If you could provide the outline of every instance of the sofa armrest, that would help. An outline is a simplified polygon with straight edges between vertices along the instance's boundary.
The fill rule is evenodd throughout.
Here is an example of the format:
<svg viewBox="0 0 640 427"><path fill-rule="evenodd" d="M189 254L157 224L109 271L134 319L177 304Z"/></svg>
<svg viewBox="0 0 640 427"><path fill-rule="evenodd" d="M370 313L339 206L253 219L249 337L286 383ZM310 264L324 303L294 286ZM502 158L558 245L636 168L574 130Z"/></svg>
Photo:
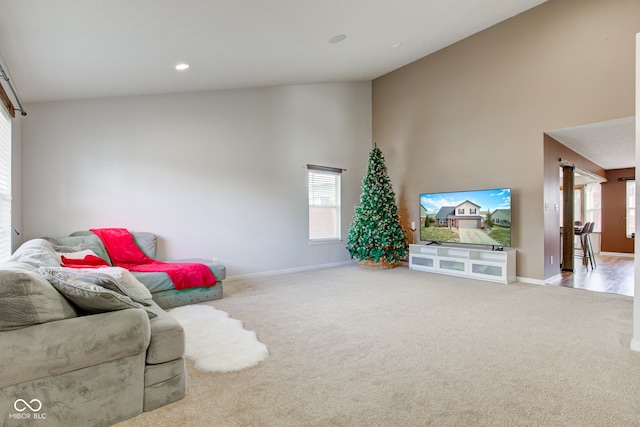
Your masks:
<svg viewBox="0 0 640 427"><path fill-rule="evenodd" d="M150 342L150 324L147 313L141 309L127 309L60 320L9 331L0 331L0 388L30 380L64 373L145 352Z"/></svg>

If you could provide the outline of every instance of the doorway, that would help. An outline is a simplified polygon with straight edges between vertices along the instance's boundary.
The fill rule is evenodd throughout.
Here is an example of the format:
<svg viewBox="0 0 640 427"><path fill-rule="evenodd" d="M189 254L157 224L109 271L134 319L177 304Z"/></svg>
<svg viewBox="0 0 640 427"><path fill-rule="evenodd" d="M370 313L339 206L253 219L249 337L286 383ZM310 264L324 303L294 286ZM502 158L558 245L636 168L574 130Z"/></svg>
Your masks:
<svg viewBox="0 0 640 427"><path fill-rule="evenodd" d="M584 224L593 223L593 228L589 237L594 254L598 254L600 250L601 214L601 183L607 180L571 165L561 165L559 169L560 192L563 201L560 205L559 213L561 228L561 239L562 271L573 271L581 265L575 266L574 259L577 251L582 252L581 238L577 235L582 231Z"/></svg>
<svg viewBox="0 0 640 427"><path fill-rule="evenodd" d="M573 227L569 228L571 232L570 239L562 238L560 243L572 245L572 251L562 250L563 258L563 266L560 277L554 280L549 284L601 292L630 296L634 296L634 258L616 255L602 254L600 250L600 242L602 218L601 206L602 185L606 180L600 177L564 164L559 170L561 186L560 190L563 197L559 212L561 225L566 228L565 222L572 227L575 223L578 227L588 222L594 222L594 231L590 236L595 258L595 269L589 264L583 264L580 257L582 250L579 236L575 234ZM573 263L571 268L565 268L564 256L570 256ZM572 174L573 178L565 176L568 173Z"/></svg>

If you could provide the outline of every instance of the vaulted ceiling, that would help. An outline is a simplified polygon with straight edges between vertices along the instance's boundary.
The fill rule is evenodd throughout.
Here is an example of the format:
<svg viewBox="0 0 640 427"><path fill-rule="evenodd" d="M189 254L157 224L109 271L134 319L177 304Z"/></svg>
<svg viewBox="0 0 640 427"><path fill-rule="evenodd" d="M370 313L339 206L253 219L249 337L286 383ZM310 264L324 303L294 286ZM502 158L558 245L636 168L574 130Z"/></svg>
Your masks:
<svg viewBox="0 0 640 427"><path fill-rule="evenodd" d="M371 80L538 5L546 0L267 0L30 0L26 1L0 0L0 52L19 94L25 102L61 100L326 82ZM190 64L189 70L178 72L173 68L180 61Z"/></svg>
<svg viewBox="0 0 640 427"><path fill-rule="evenodd" d="M325 82L372 80L538 5L547 0L354 0L181 0L0 0L0 61L23 103L257 87ZM628 120L548 132L562 143L607 169L632 166L634 156L633 127ZM173 67L184 62L191 66L180 72Z"/></svg>
<svg viewBox="0 0 640 427"><path fill-rule="evenodd" d="M564 145L606 170L628 168L635 167L635 116L622 118L549 131L545 132Z"/></svg>

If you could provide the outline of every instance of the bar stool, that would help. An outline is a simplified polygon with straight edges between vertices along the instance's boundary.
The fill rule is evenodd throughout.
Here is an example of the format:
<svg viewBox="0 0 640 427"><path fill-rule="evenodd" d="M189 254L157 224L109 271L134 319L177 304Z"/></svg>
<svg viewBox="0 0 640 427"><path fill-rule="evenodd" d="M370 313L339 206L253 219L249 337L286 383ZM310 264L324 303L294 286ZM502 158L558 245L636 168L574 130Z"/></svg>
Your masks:
<svg viewBox="0 0 640 427"><path fill-rule="evenodd" d="M581 252L582 253L578 252L574 255L582 259L582 264L588 269L590 263L593 269L593 263L591 259L590 242L588 235L591 229L593 223L587 221L581 228L577 228L574 230L574 234L579 237L581 248Z"/></svg>
<svg viewBox="0 0 640 427"><path fill-rule="evenodd" d="M590 222L589 227L587 231L584 235L585 244L588 254L589 263L590 263L592 269L594 269L597 264L595 258L591 241L591 234L593 231L595 224L594 222Z"/></svg>

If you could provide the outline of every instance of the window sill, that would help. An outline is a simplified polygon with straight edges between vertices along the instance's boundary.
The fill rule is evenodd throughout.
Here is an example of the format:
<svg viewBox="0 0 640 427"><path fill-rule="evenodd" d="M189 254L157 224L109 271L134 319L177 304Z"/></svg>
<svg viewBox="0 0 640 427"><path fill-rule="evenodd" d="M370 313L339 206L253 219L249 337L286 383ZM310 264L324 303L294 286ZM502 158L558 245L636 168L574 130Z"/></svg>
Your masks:
<svg viewBox="0 0 640 427"><path fill-rule="evenodd" d="M340 239L324 239L320 240L309 240L309 245L318 245L333 244L340 243L343 241Z"/></svg>

